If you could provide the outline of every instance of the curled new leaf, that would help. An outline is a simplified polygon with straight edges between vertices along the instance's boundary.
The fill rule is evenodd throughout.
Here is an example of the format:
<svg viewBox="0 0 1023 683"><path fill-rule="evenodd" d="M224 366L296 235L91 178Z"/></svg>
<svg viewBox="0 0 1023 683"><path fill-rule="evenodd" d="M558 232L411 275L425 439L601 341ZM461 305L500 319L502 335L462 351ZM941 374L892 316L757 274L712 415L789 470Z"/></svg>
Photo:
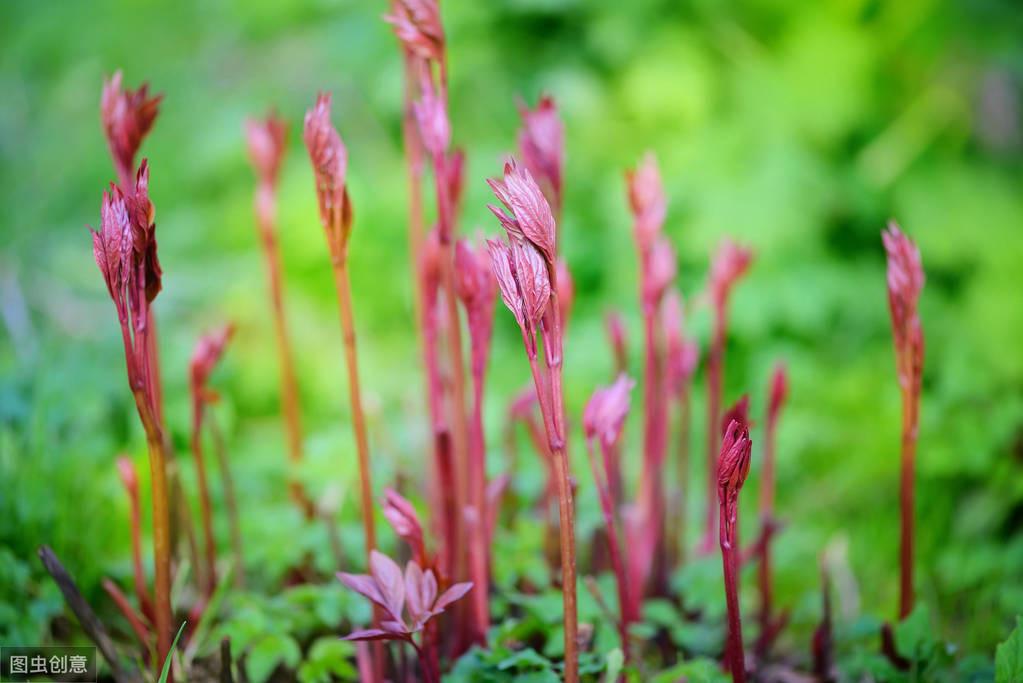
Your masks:
<svg viewBox="0 0 1023 683"><path fill-rule="evenodd" d="M710 292L716 306L722 307L727 299L732 287L736 282L748 269L752 261L753 255L751 250L740 246L727 238L720 246L713 260L710 277Z"/></svg>
<svg viewBox="0 0 1023 683"><path fill-rule="evenodd" d="M132 460L123 456L118 458L116 463L119 475L123 485L128 493L133 498L137 498L138 494L138 479L136 470Z"/></svg>
<svg viewBox="0 0 1023 683"><path fill-rule="evenodd" d="M417 512L410 502L393 489L387 488L385 492L385 502L383 508L385 518L389 521L396 534L410 546L417 559L421 562L426 562L426 554L423 530Z"/></svg>
<svg viewBox="0 0 1023 683"><path fill-rule="evenodd" d="M491 266L498 284L502 299L514 316L520 327L525 325L525 314L523 301L516 281L511 248L503 242L496 240L487 240L487 245L491 260Z"/></svg>
<svg viewBox="0 0 1023 683"><path fill-rule="evenodd" d="M723 507L724 545L729 548L734 542L734 532L737 513L737 504L739 492L749 472L751 457L751 444L748 425L733 419L726 428L721 447L717 470L718 496Z"/></svg>
<svg viewBox="0 0 1023 683"><path fill-rule="evenodd" d="M511 159L505 164L503 180L489 179L487 181L495 195L512 215L509 216L498 208L490 207L512 239L520 235L537 248L549 264L553 265L555 261L556 243L556 225L550 205L529 171Z"/></svg>
<svg viewBox="0 0 1023 683"><path fill-rule="evenodd" d="M393 26L395 33L406 49L423 59L432 60L439 63L443 60L444 44L444 34L437 0L398 0L393 5L393 12L383 18Z"/></svg>
<svg viewBox="0 0 1023 683"><path fill-rule="evenodd" d="M551 286L546 264L540 253L530 242L513 242L511 249L513 257L514 272L523 303L523 309L526 320L534 326L540 321L549 302L551 295Z"/></svg>
<svg viewBox="0 0 1023 683"><path fill-rule="evenodd" d="M666 214L666 202L661 179L656 159L652 153L647 153L643 158L635 170L626 171L626 180L630 207L633 214L635 235L641 251L648 249L660 233Z"/></svg>
<svg viewBox="0 0 1023 683"><path fill-rule="evenodd" d="M918 313L918 303L925 279L919 250L909 237L902 233L895 222L891 222L887 230L881 234L887 255L887 289L897 360L897 367L900 385L906 388L919 387L922 371L924 343L922 329Z"/></svg>
<svg viewBox="0 0 1023 683"><path fill-rule="evenodd" d="M190 364L190 378L193 400L197 403L214 399L215 395L210 392L206 385L209 377L217 363L222 356L227 343L232 335L234 330L233 326L228 324L215 331L201 337L197 343Z"/></svg>
<svg viewBox="0 0 1023 683"><path fill-rule="evenodd" d="M429 81L424 79L421 98L413 104L413 111L419 127L420 136L424 146L432 155L443 157L450 143L450 126L444 101L434 90Z"/></svg>
<svg viewBox="0 0 1023 683"><path fill-rule="evenodd" d="M677 275L677 263L674 249L669 240L663 236L653 241L644 264L645 270L643 277L643 304L651 310L655 310L664 295L668 290Z"/></svg>
<svg viewBox="0 0 1023 683"><path fill-rule="evenodd" d="M343 257L351 225L351 208L346 186L347 160L347 150L331 121L331 94L321 92L315 105L305 116L303 136L313 168L321 222L328 235L334 258Z"/></svg>
<svg viewBox="0 0 1023 683"><path fill-rule="evenodd" d="M783 363L778 363L773 371L771 380L768 413L768 421L773 424L777 419L779 413L788 395L788 383L786 367Z"/></svg>
<svg viewBox="0 0 1023 683"><path fill-rule="evenodd" d="M250 119L246 121L245 126L247 146L250 159L261 181L272 185L276 183L287 140L287 127L286 122L271 111L265 118L260 120Z"/></svg>

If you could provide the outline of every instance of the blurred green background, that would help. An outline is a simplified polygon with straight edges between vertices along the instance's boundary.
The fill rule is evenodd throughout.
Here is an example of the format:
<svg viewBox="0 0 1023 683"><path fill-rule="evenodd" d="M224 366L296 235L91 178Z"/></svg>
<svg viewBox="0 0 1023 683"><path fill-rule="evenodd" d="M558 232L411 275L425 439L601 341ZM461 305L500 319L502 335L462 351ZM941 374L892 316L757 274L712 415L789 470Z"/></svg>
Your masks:
<svg viewBox="0 0 1023 683"><path fill-rule="evenodd" d="M497 174L519 126L513 98L555 95L567 130L566 206L561 239L579 294L567 344L568 403L576 422L589 391L610 379L612 360L602 331L605 311L624 310L631 334L633 374L640 372L636 268L621 172L649 148L660 160L670 204L666 229L680 253L680 290L697 302L714 246L728 234L756 249L756 264L735 295L726 366L727 403L748 390L761 425L769 368L781 358L789 364L792 388L779 436L778 509L788 525L778 541L778 601L793 607L792 647L802 649L819 612L817 559L826 546L841 566L841 618L894 615L897 586L899 404L886 303L880 229L894 216L920 244L928 279L921 303L927 350L918 468L918 585L943 636L989 653L1023 605L1023 179L1021 117L1023 14L1015 0L686 1L448 0L442 8L449 39L453 139L469 153L463 231L497 232L483 178ZM421 477L429 458L406 247L405 179L400 136L401 63L380 2L235 0L110 2L0 3L0 305L0 642L38 643L61 602L33 556L38 543L51 543L97 604L102 575L128 576L127 507L113 467L116 454L128 451L145 474L144 445L127 389L115 315L93 261L85 223L98 224L100 193L114 174L98 121L101 80L120 67L131 87L147 79L166 99L142 154L150 159L165 289L157 301L169 422L189 491L187 361L198 333L228 319L239 327L216 383L241 497L250 584L269 587L308 549L325 570L331 566L323 527L301 524L284 499L283 439L278 416L277 369L262 261L252 216L253 177L244 151L243 120L275 106L292 126L281 186L280 229L289 320L296 349L308 462L301 474L316 495L341 496L344 542L356 559L360 545L354 498L347 496L354 464L334 291L298 123L320 88L335 92L335 120L350 150L350 189L356 212L351 269L377 487ZM503 471L504 406L529 376L511 316L499 306L487 409L491 472ZM581 535L600 524L589 470L577 457ZM702 492L703 370L697 375L693 481ZM514 485L528 496L537 493L541 469L527 456ZM637 462L642 393L636 392L628 436ZM705 343L709 311L697 305L690 327ZM216 528L226 547L227 521L220 515Z"/></svg>

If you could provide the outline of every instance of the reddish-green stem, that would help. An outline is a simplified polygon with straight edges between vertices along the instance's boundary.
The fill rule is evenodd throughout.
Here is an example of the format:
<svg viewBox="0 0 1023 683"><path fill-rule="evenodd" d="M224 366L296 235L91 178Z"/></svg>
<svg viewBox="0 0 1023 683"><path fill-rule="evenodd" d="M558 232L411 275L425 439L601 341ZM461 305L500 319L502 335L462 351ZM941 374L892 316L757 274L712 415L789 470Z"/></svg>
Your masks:
<svg viewBox="0 0 1023 683"><path fill-rule="evenodd" d="M209 429L214 443L214 447L222 482L230 529L232 548L234 556L234 578L236 586L241 587L245 586L244 571L244 556L239 514L233 479L223 436L214 415L210 414L208 418Z"/></svg>
<svg viewBox="0 0 1023 683"><path fill-rule="evenodd" d="M355 330L352 310L351 291L346 257L342 254L332 259L337 293L349 389L349 395L359 468L361 504L367 561L368 567L370 552L376 548L376 541L367 432L362 403L358 371Z"/></svg>
<svg viewBox="0 0 1023 683"><path fill-rule="evenodd" d="M914 487L915 473L915 460L919 399L918 393L911 388L905 388L902 393L903 414L902 427L901 475L900 490L901 519L900 532L901 537L900 554L900 618L905 618L912 612L914 605L914 527L915 505Z"/></svg>
<svg viewBox="0 0 1023 683"><path fill-rule="evenodd" d="M726 648L726 656L732 676L733 683L745 683L745 664L738 596L736 549L733 538L727 538L725 521L727 512L724 500L719 505L720 528L719 539L722 555L727 609L728 637Z"/></svg>
<svg viewBox="0 0 1023 683"><path fill-rule="evenodd" d="M293 466L297 466L303 459L301 420L298 396L298 389L291 346L286 322L279 252L276 239L276 202L274 185L265 180L261 180L257 189L256 202L256 214L266 265L269 292L271 300L279 366L281 393L281 406L285 425L288 457ZM312 513L312 507L301 485L293 473L289 477L289 493L308 518Z"/></svg>
<svg viewBox="0 0 1023 683"><path fill-rule="evenodd" d="M191 444L196 468L205 550L206 571L204 578L204 591L207 597L211 595L216 584L216 551L212 525L212 510L202 444L202 428L205 409L203 400L201 396L195 396L193 400L193 418Z"/></svg>

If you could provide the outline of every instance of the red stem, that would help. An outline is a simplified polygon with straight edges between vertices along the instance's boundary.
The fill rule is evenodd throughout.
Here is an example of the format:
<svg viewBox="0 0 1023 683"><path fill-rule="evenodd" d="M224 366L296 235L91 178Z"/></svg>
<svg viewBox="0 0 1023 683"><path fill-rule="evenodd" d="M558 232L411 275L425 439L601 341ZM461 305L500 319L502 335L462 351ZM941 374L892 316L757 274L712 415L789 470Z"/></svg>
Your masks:
<svg viewBox="0 0 1023 683"><path fill-rule="evenodd" d="M216 551L212 525L212 509L211 505L201 437L204 409L204 404L201 396L197 395L193 397L193 419L191 445L196 466L205 549L206 571L204 588L207 597L212 595L216 582ZM194 388L195 393L201 392L201 388Z"/></svg>
<svg viewBox="0 0 1023 683"><path fill-rule="evenodd" d="M905 618L912 612L914 605L914 512L915 508L914 491L916 442L919 396L917 392L910 388L903 391L903 415L900 500L901 509L900 582L900 618Z"/></svg>
<svg viewBox="0 0 1023 683"><path fill-rule="evenodd" d="M148 658L151 643L151 635L148 628L145 624L143 617L136 612L118 586L109 579L103 579L102 586L128 622L134 634L144 649Z"/></svg>
<svg viewBox="0 0 1023 683"><path fill-rule="evenodd" d="M276 238L276 202L274 185L261 180L256 193L256 213L266 265L269 292L271 300L276 341L277 345L281 392L281 403L286 433L288 458L294 469L303 459L302 434L297 382L285 314L280 259ZM314 509L293 471L289 476L288 485L290 496L309 519Z"/></svg>
<svg viewBox="0 0 1023 683"><path fill-rule="evenodd" d="M600 475L591 440L587 440L586 445L588 458L597 489L605 524L610 558L616 580L620 614L618 622L619 634L626 661L630 659L630 651L628 635L628 626L633 620L633 605L629 595L628 587L629 581L622 558L615 519L613 503L607 480L608 451L601 443L605 472L605 477Z"/></svg>
<svg viewBox="0 0 1023 683"><path fill-rule="evenodd" d="M131 536L133 560L133 568L134 588L141 611L149 620L153 620L153 609L151 599L147 588L141 553L141 520L139 499L137 491L129 491L131 527Z"/></svg>
<svg viewBox="0 0 1023 683"><path fill-rule="evenodd" d="M745 683L745 664L738 596L737 579L737 571L735 539L726 537L725 522L727 512L725 504L722 500L720 506L720 527L719 538L722 556L727 609L728 631L728 639L726 647L726 657L731 671L733 683ZM738 509L736 509L736 518L738 518Z"/></svg>

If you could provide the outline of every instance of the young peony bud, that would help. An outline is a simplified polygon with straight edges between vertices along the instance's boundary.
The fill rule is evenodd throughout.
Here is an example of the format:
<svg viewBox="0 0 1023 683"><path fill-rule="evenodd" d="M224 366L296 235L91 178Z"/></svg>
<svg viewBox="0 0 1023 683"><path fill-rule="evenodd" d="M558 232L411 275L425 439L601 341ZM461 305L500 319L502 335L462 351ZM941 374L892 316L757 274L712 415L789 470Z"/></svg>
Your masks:
<svg viewBox="0 0 1023 683"><path fill-rule="evenodd" d="M498 219L514 241L515 237L522 236L539 250L548 264L554 265L556 253L556 226L550 205L530 173L512 159L505 164L503 181L489 178L487 182L499 200L513 214L509 216L499 208L492 205L488 206Z"/></svg>
<svg viewBox="0 0 1023 683"><path fill-rule="evenodd" d="M551 297L551 286L546 264L539 251L529 242L517 242L512 242L512 250L515 275L523 301L523 309L527 320L534 326L538 324L544 313Z"/></svg>
<svg viewBox="0 0 1023 683"><path fill-rule="evenodd" d="M628 365L627 340L625 326L621 316L617 311L612 311L607 313L605 320L608 335L612 348L618 372L624 372Z"/></svg>
<svg viewBox="0 0 1023 683"><path fill-rule="evenodd" d="M424 78L420 100L413 104L413 112L418 124L421 139L426 150L432 155L445 155L450 143L450 126L444 100L437 95L429 81Z"/></svg>
<svg viewBox="0 0 1023 683"><path fill-rule="evenodd" d="M119 476L125 489L132 498L137 498L138 494L138 478L136 470L131 459L125 456L120 456L116 462Z"/></svg>
<svg viewBox="0 0 1023 683"><path fill-rule="evenodd" d="M652 153L647 153L635 170L626 170L626 178L630 207L633 214L635 235L641 251L648 249L661 232L666 213L666 202L661 179L656 159Z"/></svg>
<svg viewBox="0 0 1023 683"><path fill-rule="evenodd" d="M491 265L501 293L502 299L507 307L513 314L520 327L525 326L525 313L522 298L516 281L511 248L505 243L498 240L486 240L491 259Z"/></svg>
<svg viewBox="0 0 1023 683"><path fill-rule="evenodd" d="M245 128L248 151L251 162L261 181L274 187L276 183L287 140L287 123L271 111L263 120L249 119L245 121Z"/></svg>
<svg viewBox="0 0 1023 683"><path fill-rule="evenodd" d="M389 488L384 490L385 498L383 509L385 517L389 522L397 535L409 544L416 558L425 562L426 556L423 530L417 512L410 502L393 489Z"/></svg>
<svg viewBox="0 0 1023 683"><path fill-rule="evenodd" d="M230 323L214 331L202 336L197 343L190 362L190 380L193 397L195 401L208 401L216 396L210 393L206 386L209 378L224 352L227 343L233 334L235 328Z"/></svg>
<svg viewBox="0 0 1023 683"><path fill-rule="evenodd" d="M519 153L525 166L537 181L548 201L555 211L559 211L562 204L562 183L564 160L564 130L558 115L556 104L551 96L542 96L535 109L531 110L521 101L517 104L523 125L518 134Z"/></svg>
<svg viewBox="0 0 1023 683"><path fill-rule="evenodd" d="M126 204L119 188L112 186L110 194L103 192L101 208L101 226L99 231L89 229L92 236L94 257L103 276L110 295L120 311L123 300L123 292L133 272L132 261L133 238L131 225Z"/></svg>
<svg viewBox="0 0 1023 683"><path fill-rule="evenodd" d="M734 540L734 532L737 513L737 503L740 490L749 472L751 457L751 444L748 425L733 419L726 428L718 461L717 475L719 500L724 507L723 523L726 547L730 547Z"/></svg>
<svg viewBox="0 0 1023 683"><path fill-rule="evenodd" d="M740 246L727 238L720 245L712 263L710 278L710 292L716 306L722 306L735 282L748 270L753 258L753 254L751 250Z"/></svg>
<svg viewBox="0 0 1023 683"><path fill-rule="evenodd" d="M331 122L331 94L321 93L312 109L307 112L304 121L303 136L313 168L321 222L331 240L331 248L343 250L347 243L352 219L351 208L346 189L347 151L337 131Z"/></svg>
<svg viewBox="0 0 1023 683"><path fill-rule="evenodd" d="M150 130L158 113L162 95L149 96L148 85L144 83L136 90L122 88L122 73L118 70L109 80L104 82L101 98L101 119L110 150L115 162L127 175L134 171L134 161L143 140Z"/></svg>
<svg viewBox="0 0 1023 683"><path fill-rule="evenodd" d="M406 49L423 59L430 60L440 63L443 59L444 45L445 39L437 0L399 0L393 4L393 13L384 16L384 20L392 25L396 35Z"/></svg>
<svg viewBox="0 0 1023 683"><path fill-rule="evenodd" d="M788 395L788 383L786 365L780 362L775 367L772 376L771 381L768 414L768 422L773 424L777 419L779 413Z"/></svg>
<svg viewBox="0 0 1023 683"><path fill-rule="evenodd" d="M893 220L881 235L887 255L887 290L897 359L899 382L904 387L919 386L922 371L924 343L922 329L918 313L918 303L925 279L919 249L899 228Z"/></svg>
<svg viewBox="0 0 1023 683"><path fill-rule="evenodd" d="M630 395L635 382L622 372L611 386L598 388L592 395L584 410L583 419L584 431L588 440L599 439L603 448L610 448L619 440L630 405Z"/></svg>
<svg viewBox="0 0 1023 683"><path fill-rule="evenodd" d="M670 287L677 274L677 263L674 248L666 237L659 237L652 244L645 265L646 271L643 276L643 305L651 310L656 308L664 295Z"/></svg>

